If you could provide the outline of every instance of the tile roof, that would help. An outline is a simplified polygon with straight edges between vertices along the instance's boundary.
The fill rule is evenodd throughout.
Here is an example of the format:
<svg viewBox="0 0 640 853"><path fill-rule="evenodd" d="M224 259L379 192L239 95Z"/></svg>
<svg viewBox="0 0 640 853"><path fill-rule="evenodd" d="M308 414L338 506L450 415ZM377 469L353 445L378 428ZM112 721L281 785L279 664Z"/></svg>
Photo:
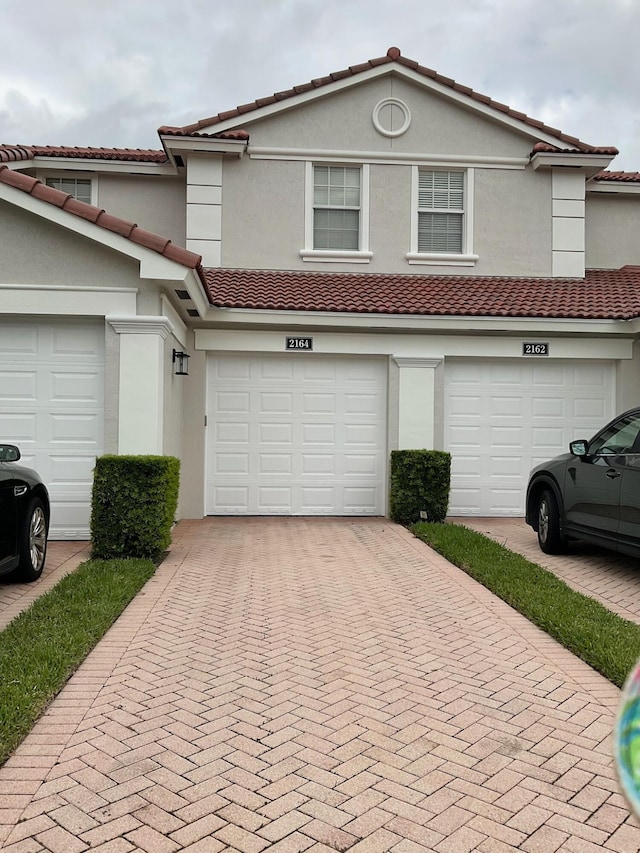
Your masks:
<svg viewBox="0 0 640 853"><path fill-rule="evenodd" d="M388 274L365 274L254 270L204 269L204 279L210 303L216 307L239 309L435 316L510 317L625 320L640 317L640 266L626 266L618 270L588 270L584 279L538 278Z"/></svg>
<svg viewBox="0 0 640 853"><path fill-rule="evenodd" d="M539 141L533 145L532 153L543 153L582 154L586 153L595 154L600 154L614 156L620 152L616 147L610 146L588 146L580 148L575 147L563 148Z"/></svg>
<svg viewBox="0 0 640 853"><path fill-rule="evenodd" d="M167 155L163 150L143 149L127 149L84 147L21 145L0 145L0 162L14 162L28 160L38 157L90 159L164 163L168 161Z"/></svg>
<svg viewBox="0 0 640 853"><path fill-rule="evenodd" d="M202 131L227 120L239 118L263 107L275 104L344 79L349 78L386 64L396 63L409 69L420 75L488 107L526 124L534 130L556 138L583 153L619 153L613 148L599 149L530 117L482 94L412 60L404 57L398 47L390 47L385 55L311 81L240 106L182 127L160 127L158 132L165 135L206 136Z"/></svg>
<svg viewBox="0 0 640 853"><path fill-rule="evenodd" d="M640 172L607 171L606 170L597 174L593 180L602 181L623 182L636 183L640 183Z"/></svg>
<svg viewBox="0 0 640 853"><path fill-rule="evenodd" d="M201 256L193 253L172 243L170 239L145 230L122 218L108 214L103 209L77 200L71 195L48 186L40 181L23 173L12 170L5 165L0 165L0 182L18 189L35 198L50 204L140 245L184 266L195 270L202 279Z"/></svg>

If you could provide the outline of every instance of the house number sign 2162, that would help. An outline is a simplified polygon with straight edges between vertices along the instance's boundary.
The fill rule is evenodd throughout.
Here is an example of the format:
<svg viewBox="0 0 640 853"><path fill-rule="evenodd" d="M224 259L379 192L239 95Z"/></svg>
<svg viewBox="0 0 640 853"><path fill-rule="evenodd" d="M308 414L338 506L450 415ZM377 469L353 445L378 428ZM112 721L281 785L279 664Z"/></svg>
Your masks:
<svg viewBox="0 0 640 853"><path fill-rule="evenodd" d="M549 342L523 342L522 354L525 356L549 356Z"/></svg>
<svg viewBox="0 0 640 853"><path fill-rule="evenodd" d="M288 350L309 351L313 350L313 337L286 337L285 342L285 349Z"/></svg>

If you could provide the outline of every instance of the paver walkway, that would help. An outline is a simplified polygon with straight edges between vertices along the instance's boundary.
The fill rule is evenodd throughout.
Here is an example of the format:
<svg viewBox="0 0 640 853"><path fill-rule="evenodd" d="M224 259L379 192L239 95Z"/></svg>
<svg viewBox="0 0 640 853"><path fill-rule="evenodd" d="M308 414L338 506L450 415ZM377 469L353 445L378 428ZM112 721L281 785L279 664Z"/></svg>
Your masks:
<svg viewBox="0 0 640 853"><path fill-rule="evenodd" d="M539 549L536 534L526 523L523 518L456 518L451 520L468 527L496 540L509 549L524 556L533 562L547 568L576 590L599 601L610 610L631 621L640 622L640 560L584 543L572 543L568 553L559 555L546 555Z"/></svg>
<svg viewBox="0 0 640 853"><path fill-rule="evenodd" d="M89 849L107 853L190 851L315 851L482 853L640 850L640 830L630 816L612 775L610 738L620 692L519 615L399 527L381 519L272 519L209 519L178 524L170 556L61 693L27 739L0 771L0 841L6 851L74 853Z"/></svg>

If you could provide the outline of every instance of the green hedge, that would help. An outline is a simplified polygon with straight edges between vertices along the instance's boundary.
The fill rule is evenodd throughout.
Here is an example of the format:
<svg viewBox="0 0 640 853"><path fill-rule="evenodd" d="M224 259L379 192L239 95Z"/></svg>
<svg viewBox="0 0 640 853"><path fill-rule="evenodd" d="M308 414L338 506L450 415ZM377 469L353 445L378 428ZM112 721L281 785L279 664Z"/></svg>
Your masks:
<svg viewBox="0 0 640 853"><path fill-rule="evenodd" d="M127 558L146 558L157 560L171 543L171 528L174 523L178 497L180 463L177 458L168 456L105 455L97 459L94 475L91 520L91 535L93 547L93 556L102 559Z"/></svg>
<svg viewBox="0 0 640 853"><path fill-rule="evenodd" d="M447 514L450 486L450 454L443 451L417 449L413 450L395 450L391 454L390 491L390 516L393 521L405 525L409 525L421 520L421 512L427 513L425 520L435 522L443 522Z"/></svg>

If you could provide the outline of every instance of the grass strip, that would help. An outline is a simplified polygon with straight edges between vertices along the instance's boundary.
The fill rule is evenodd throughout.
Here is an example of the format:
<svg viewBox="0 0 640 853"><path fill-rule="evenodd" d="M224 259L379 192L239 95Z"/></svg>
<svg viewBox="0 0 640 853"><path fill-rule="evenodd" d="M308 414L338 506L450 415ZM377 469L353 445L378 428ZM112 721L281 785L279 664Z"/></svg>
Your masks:
<svg viewBox="0 0 640 853"><path fill-rule="evenodd" d="M416 536L495 594L617 686L622 687L627 675L640 657L640 626L617 615L595 600L574 590L552 573L477 532L457 524L420 523L410 528Z"/></svg>
<svg viewBox="0 0 640 853"><path fill-rule="evenodd" d="M90 560L82 564L15 618L0 634L0 765L2 765L27 734L49 703L137 593L155 572L153 561L140 559Z"/></svg>

